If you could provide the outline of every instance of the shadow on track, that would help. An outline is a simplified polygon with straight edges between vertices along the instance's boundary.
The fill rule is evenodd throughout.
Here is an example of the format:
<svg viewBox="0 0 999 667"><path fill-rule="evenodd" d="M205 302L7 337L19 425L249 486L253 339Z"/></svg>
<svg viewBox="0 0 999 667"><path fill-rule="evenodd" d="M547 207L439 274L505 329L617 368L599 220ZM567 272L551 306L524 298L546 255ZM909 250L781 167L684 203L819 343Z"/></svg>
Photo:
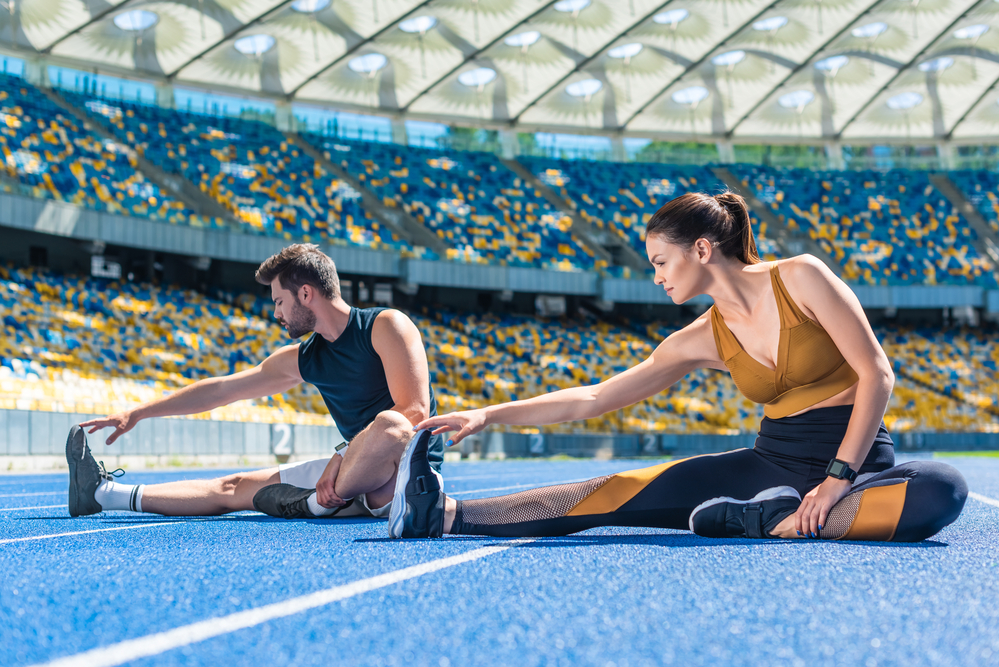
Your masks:
<svg viewBox="0 0 999 667"><path fill-rule="evenodd" d="M502 546L507 540L532 539L535 540L517 548L553 548L603 546L656 546L668 548L677 548L769 545L798 543L804 545L827 544L834 543L829 540L786 540L725 539L705 538L690 534L633 534L629 535L573 535L557 537L527 538L500 538L485 536L451 536L446 538L449 543L454 540L470 543L487 542L483 546ZM921 542L908 543L857 541L842 541L837 543L858 546L925 549L950 546L948 544L931 540L925 540ZM399 539L386 538L358 538L354 542L385 542L400 543ZM405 542L427 542L439 540L405 540Z"/></svg>

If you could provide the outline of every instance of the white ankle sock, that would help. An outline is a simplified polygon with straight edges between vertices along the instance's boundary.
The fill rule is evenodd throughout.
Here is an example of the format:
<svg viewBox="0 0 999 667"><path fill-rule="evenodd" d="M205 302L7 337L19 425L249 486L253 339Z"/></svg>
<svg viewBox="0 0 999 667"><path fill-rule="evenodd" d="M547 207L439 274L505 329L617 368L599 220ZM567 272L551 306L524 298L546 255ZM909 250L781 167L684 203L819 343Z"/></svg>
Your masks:
<svg viewBox="0 0 999 667"><path fill-rule="evenodd" d="M308 509L314 516L326 516L332 514L337 511L338 508L325 508L318 503L317 494L313 492L307 500Z"/></svg>
<svg viewBox="0 0 999 667"><path fill-rule="evenodd" d="M105 480L100 483L95 492L95 498L104 510L122 510L142 512L141 499L144 485L128 485L109 480Z"/></svg>

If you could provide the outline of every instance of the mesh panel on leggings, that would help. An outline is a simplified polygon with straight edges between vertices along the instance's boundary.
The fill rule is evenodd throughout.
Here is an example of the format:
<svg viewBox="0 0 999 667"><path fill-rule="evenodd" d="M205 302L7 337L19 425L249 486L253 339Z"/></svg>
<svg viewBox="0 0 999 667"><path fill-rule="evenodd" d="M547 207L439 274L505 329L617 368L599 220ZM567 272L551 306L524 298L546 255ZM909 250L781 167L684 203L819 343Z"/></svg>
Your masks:
<svg viewBox="0 0 999 667"><path fill-rule="evenodd" d="M467 524L482 525L503 525L558 518L565 516L574 506L605 483L611 476L605 476L582 482L543 487L499 497L461 501L462 521Z"/></svg>
<svg viewBox="0 0 999 667"><path fill-rule="evenodd" d="M821 539L839 539L847 533L857 515L864 492L860 491L851 493L838 502L829 512L826 522L820 533Z"/></svg>

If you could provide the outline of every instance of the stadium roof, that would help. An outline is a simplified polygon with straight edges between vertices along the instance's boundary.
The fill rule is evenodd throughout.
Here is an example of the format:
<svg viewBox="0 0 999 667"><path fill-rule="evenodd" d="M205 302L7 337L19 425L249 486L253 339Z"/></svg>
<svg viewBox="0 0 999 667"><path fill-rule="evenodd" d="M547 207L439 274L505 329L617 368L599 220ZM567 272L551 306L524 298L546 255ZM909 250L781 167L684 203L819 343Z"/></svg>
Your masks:
<svg viewBox="0 0 999 667"><path fill-rule="evenodd" d="M0 7L0 49L23 56L43 53L51 63L184 85L409 118L513 129L703 140L856 141L995 140L999 122L999 0L476 0L5 0Z"/></svg>

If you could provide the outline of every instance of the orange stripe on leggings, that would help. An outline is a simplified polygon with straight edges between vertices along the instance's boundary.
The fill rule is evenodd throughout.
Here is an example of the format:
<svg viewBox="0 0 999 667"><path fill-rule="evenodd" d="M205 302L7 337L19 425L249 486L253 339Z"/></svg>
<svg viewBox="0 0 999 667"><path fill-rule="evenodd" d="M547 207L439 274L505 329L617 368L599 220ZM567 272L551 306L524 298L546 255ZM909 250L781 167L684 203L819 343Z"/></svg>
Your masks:
<svg viewBox="0 0 999 667"><path fill-rule="evenodd" d="M677 464L698 457L691 457L665 463L655 466L616 474L574 506L565 516L577 516L609 513L615 511L634 497L651 482L665 471Z"/></svg>
<svg viewBox="0 0 999 667"><path fill-rule="evenodd" d="M898 526L904 505L907 485L907 480L898 484L869 488L862 492L861 502L856 515L848 530L840 539L845 540L891 541Z"/></svg>

